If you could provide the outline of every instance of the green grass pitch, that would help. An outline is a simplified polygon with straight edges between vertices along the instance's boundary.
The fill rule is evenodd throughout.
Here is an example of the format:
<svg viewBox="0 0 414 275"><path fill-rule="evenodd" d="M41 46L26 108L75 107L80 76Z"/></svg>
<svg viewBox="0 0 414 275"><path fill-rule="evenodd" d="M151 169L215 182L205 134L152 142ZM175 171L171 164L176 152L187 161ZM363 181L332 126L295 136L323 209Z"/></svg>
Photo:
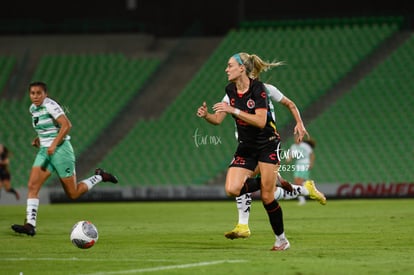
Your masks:
<svg viewBox="0 0 414 275"><path fill-rule="evenodd" d="M309 200L305 206L298 206L296 201L281 201L285 222L285 232L291 243L291 249L282 252L270 251L274 240L267 216L260 201L253 201L250 221L251 237L247 239L229 240L223 237L223 233L233 228L237 220L236 203L231 198L227 201L96 203L81 203L40 205L38 218L37 235L33 237L15 234L10 228L10 224L23 222L26 206L2 206L0 213L0 274L10 275L61 274L91 275L140 274L335 274L412 274L414 267L414 199L329 200L325 207ZM91 221L98 227L99 239L93 248L82 250L73 246L69 239L71 226L83 218Z"/></svg>

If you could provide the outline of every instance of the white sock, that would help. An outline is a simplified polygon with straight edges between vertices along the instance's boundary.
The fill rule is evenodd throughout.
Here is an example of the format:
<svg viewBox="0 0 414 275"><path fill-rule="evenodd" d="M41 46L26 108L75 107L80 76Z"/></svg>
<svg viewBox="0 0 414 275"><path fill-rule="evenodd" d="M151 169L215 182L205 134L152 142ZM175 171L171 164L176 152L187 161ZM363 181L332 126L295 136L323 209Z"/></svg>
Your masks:
<svg viewBox="0 0 414 275"><path fill-rule="evenodd" d="M292 183L293 191L291 192L289 192L285 190L281 187L277 186L274 196L276 200L289 200L304 196L309 194L308 190L302 186L298 185L293 185Z"/></svg>
<svg viewBox="0 0 414 275"><path fill-rule="evenodd" d="M238 224L248 224L249 220L250 211L251 205L252 200L251 193L246 193L236 198L238 213Z"/></svg>
<svg viewBox="0 0 414 275"><path fill-rule="evenodd" d="M280 235L276 236L276 242L282 240L286 240L285 233L284 232Z"/></svg>
<svg viewBox="0 0 414 275"><path fill-rule="evenodd" d="M285 198L285 193L287 193L284 189L278 186L277 186L275 191L274 196L276 200L284 200L288 198Z"/></svg>
<svg viewBox="0 0 414 275"><path fill-rule="evenodd" d="M94 175L90 177L90 178L82 180L81 182L85 183L87 185L88 189L89 190L93 188L96 184L102 181L102 176L100 175Z"/></svg>
<svg viewBox="0 0 414 275"><path fill-rule="evenodd" d="M27 199L26 218L26 223L29 223L35 227L36 227L37 214L38 210L39 203L39 199L35 198L31 198Z"/></svg>
<svg viewBox="0 0 414 275"><path fill-rule="evenodd" d="M292 187L300 193L300 195L305 196L309 196L309 192L305 187L300 185L296 185L292 184Z"/></svg>

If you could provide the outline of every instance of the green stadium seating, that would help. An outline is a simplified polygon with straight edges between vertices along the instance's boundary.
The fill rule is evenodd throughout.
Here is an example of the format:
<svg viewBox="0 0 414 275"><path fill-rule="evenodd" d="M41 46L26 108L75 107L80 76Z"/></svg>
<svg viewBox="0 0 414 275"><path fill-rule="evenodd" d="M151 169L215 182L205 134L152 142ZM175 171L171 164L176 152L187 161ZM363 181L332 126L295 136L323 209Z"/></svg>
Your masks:
<svg viewBox="0 0 414 275"><path fill-rule="evenodd" d="M0 94L1 96L1 92L6 88L6 84L10 77L14 67L17 61L16 57L12 56L0 56L0 73L1 71L0 78Z"/></svg>
<svg viewBox="0 0 414 275"><path fill-rule="evenodd" d="M100 165L104 167L111 167L126 179L120 185L176 185L205 184L225 171L234 151L236 144L234 136L233 120L229 117L224 121L224 125L218 127L210 125L195 115L197 107L204 101L211 107L214 103L221 100L224 95L224 87L227 82L224 71L228 58L235 53L242 51L253 53L270 60L274 58L286 61L287 65L272 70L263 74L262 80L276 85L302 109L308 108L363 59L399 28L399 22L378 24L339 24L323 26L286 26L280 27L264 26L234 30L229 33L193 79L176 99L157 120L150 122L139 122L131 133L110 152ZM279 127L283 127L292 119L288 111L278 107L277 111ZM206 143L197 147L194 142L194 135L196 131L205 138ZM219 139L221 143L214 145L214 138ZM335 155L326 158L335 159ZM352 159L352 154L346 157Z"/></svg>
<svg viewBox="0 0 414 275"><path fill-rule="evenodd" d="M354 88L308 125L308 129L317 141L315 166L311 175L320 182L372 183L412 182L414 175L412 171L413 153L414 122L412 111L414 100L412 92L412 73L414 69L414 36L412 35L409 40L378 66Z"/></svg>

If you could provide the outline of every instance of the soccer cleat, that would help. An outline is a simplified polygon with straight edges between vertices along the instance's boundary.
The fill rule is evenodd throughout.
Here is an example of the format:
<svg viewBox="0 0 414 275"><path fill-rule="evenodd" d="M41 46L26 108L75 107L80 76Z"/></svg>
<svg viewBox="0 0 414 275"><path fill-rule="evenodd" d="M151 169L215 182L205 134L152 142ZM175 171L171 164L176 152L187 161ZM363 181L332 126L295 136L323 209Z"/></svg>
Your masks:
<svg viewBox="0 0 414 275"><path fill-rule="evenodd" d="M36 233L35 227L32 225L28 223L23 224L25 225L20 225L14 224L10 227L17 233L26 234L30 236L34 236Z"/></svg>
<svg viewBox="0 0 414 275"><path fill-rule="evenodd" d="M282 251L286 250L290 248L290 244L288 240L286 239L282 239L284 240L278 240L272 248L271 251Z"/></svg>
<svg viewBox="0 0 414 275"><path fill-rule="evenodd" d="M229 239L246 238L247 238L251 235L250 230L247 224L237 224L235 228L232 230L228 232L225 232L224 236Z"/></svg>
<svg viewBox="0 0 414 275"><path fill-rule="evenodd" d="M113 175L104 171L102 168L97 168L95 171L95 175L101 175L102 177L102 181L107 182L118 183L118 178Z"/></svg>
<svg viewBox="0 0 414 275"><path fill-rule="evenodd" d="M320 204L325 205L326 203L326 198L323 193L317 190L313 180L307 180L304 185L304 186L309 192L309 197L319 202Z"/></svg>

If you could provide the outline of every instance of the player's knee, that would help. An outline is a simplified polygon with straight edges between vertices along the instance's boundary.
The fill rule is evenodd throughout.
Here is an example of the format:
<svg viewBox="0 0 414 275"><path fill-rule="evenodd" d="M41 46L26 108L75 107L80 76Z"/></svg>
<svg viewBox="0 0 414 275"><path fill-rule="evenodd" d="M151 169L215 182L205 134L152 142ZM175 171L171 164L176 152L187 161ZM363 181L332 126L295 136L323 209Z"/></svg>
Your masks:
<svg viewBox="0 0 414 275"><path fill-rule="evenodd" d="M40 184L34 181L29 181L27 186L29 191L34 192L38 192L40 189L41 184L40 186Z"/></svg>
<svg viewBox="0 0 414 275"><path fill-rule="evenodd" d="M272 192L261 192L261 197L262 201L264 204L268 204L272 202L274 199L275 201L274 193Z"/></svg>
<svg viewBox="0 0 414 275"><path fill-rule="evenodd" d="M236 197L240 195L240 190L236 190L235 188L226 188L225 191L227 196L230 197Z"/></svg>
<svg viewBox="0 0 414 275"><path fill-rule="evenodd" d="M79 194L76 192L66 191L67 197L72 200L77 200L75 199L79 198Z"/></svg>

